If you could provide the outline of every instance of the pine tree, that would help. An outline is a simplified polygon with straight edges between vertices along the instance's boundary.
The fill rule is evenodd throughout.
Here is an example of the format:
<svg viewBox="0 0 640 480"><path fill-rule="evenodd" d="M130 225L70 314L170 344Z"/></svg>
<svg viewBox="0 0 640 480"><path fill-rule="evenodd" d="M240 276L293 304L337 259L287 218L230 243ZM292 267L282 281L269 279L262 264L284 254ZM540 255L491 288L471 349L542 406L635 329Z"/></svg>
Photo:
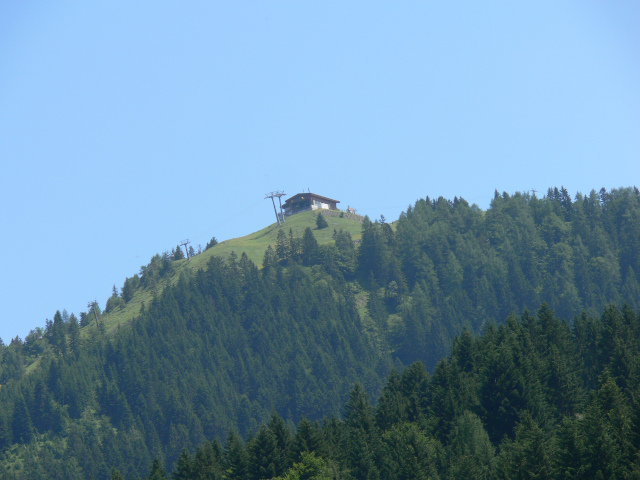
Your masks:
<svg viewBox="0 0 640 480"><path fill-rule="evenodd" d="M125 302L125 303L130 301L133 297L134 291L133 279L127 278L126 277L123 285L121 289L122 298Z"/></svg>
<svg viewBox="0 0 640 480"><path fill-rule="evenodd" d="M375 416L376 424L381 431L387 431L393 426L406 420L406 401L401 392L401 377L396 368L393 368L390 373L386 383L378 400L378 404L376 409Z"/></svg>
<svg viewBox="0 0 640 480"><path fill-rule="evenodd" d="M73 314L71 314L68 324L69 344L70 349L76 356L79 352L80 344L80 327L77 320L76 316Z"/></svg>
<svg viewBox="0 0 640 480"><path fill-rule="evenodd" d="M49 330L49 341L54 349L59 355L63 355L66 351L65 325L61 315L59 311L56 311L53 322Z"/></svg>
<svg viewBox="0 0 640 480"><path fill-rule="evenodd" d="M304 416L298 423L295 435L292 442L292 455L294 461L300 461L302 457L302 452L316 453L320 452L322 448L322 438L317 424L309 422Z"/></svg>
<svg viewBox="0 0 640 480"><path fill-rule="evenodd" d="M328 227L328 224L321 212L318 212L316 219L316 226L318 230L323 229Z"/></svg>
<svg viewBox="0 0 640 480"><path fill-rule="evenodd" d="M13 442L13 434L11 426L4 413L0 412L0 451L4 451L4 449L9 447Z"/></svg>
<svg viewBox="0 0 640 480"><path fill-rule="evenodd" d="M507 439L504 440L499 459L501 466L500 470L507 474L508 478L527 480L550 478L552 470L549 448L546 443L543 432L531 416L529 412L525 411L520 422L515 430L515 440L512 442Z"/></svg>
<svg viewBox="0 0 640 480"><path fill-rule="evenodd" d="M457 418L450 435L450 441L448 449L449 475L454 479L490 479L495 477L495 450L481 421L475 414L465 410L464 414Z"/></svg>
<svg viewBox="0 0 640 480"><path fill-rule="evenodd" d="M279 455L274 434L269 428L263 425L258 431L257 435L251 440L247 446L248 454L248 465L247 472L249 480L257 480L270 479L276 476L277 467L275 466L281 461Z"/></svg>
<svg viewBox="0 0 640 480"><path fill-rule="evenodd" d="M600 388L589 403L584 418L580 424L579 433L584 439L584 446L582 450L581 469L584 478L625 478L629 471L634 455L631 432L632 426L631 410L626 399L609 373L607 368L600 377Z"/></svg>
<svg viewBox="0 0 640 480"><path fill-rule="evenodd" d="M290 250L286 235L283 229L279 229L277 234L275 251L276 257L279 262L283 262L290 257Z"/></svg>
<svg viewBox="0 0 640 480"><path fill-rule="evenodd" d="M225 445L225 479L230 480L245 480L247 473L247 458L244 444L238 434L234 431L230 431L227 437Z"/></svg>
<svg viewBox="0 0 640 480"><path fill-rule="evenodd" d="M211 240L206 244L205 249L205 251L214 246L218 244L218 242L215 236L211 238Z"/></svg>
<svg viewBox="0 0 640 480"><path fill-rule="evenodd" d="M557 433L556 447L553 453L553 467L557 480L567 480L580 478L584 478L584 467L582 463L583 451L584 447L583 443L585 439L579 435L577 419L568 417L564 417Z"/></svg>
<svg viewBox="0 0 640 480"><path fill-rule="evenodd" d="M191 480L194 475L191 458L187 451L183 449L177 462L174 470L171 476L172 480Z"/></svg>
<svg viewBox="0 0 640 480"><path fill-rule="evenodd" d="M168 480L168 477L166 471L159 460L156 456L153 461L150 470L148 477L147 475L147 480Z"/></svg>
<svg viewBox="0 0 640 480"><path fill-rule="evenodd" d="M270 244L265 251L263 259L262 265L265 270L272 267L276 267L278 259L274 250Z"/></svg>
<svg viewBox="0 0 640 480"><path fill-rule="evenodd" d="M196 452L193 459L193 476L194 480L218 480L222 479L223 473L223 452L219 443L216 439L214 442L208 442L203 446L199 447Z"/></svg>
<svg viewBox="0 0 640 480"><path fill-rule="evenodd" d="M276 471L276 475L282 476L291 465L290 459L290 453L292 441L292 437L291 432L281 417L273 410L268 421L267 426L273 434L276 442L276 459L275 463Z"/></svg>
<svg viewBox="0 0 640 480"><path fill-rule="evenodd" d="M27 443L33 438L33 427L30 414L23 395L19 394L15 400L12 423L13 439L13 443Z"/></svg>
<svg viewBox="0 0 640 480"><path fill-rule="evenodd" d="M306 266L310 266L318 262L319 258L319 248L318 243L309 227L307 227L304 232L302 240L301 249L301 254L302 264Z"/></svg>
<svg viewBox="0 0 640 480"><path fill-rule="evenodd" d="M181 260L185 258L181 245L177 245L175 249L172 251L174 260Z"/></svg>
<svg viewBox="0 0 640 480"><path fill-rule="evenodd" d="M414 423L405 423L396 425L384 435L384 454L382 464L384 472L383 478L396 478L416 480L425 480L438 477L438 468L441 445L432 438L428 438L420 428Z"/></svg>
<svg viewBox="0 0 640 480"><path fill-rule="evenodd" d="M376 453L380 447L379 443L380 439L374 421L373 411L369 402L368 394L360 383L356 383L349 394L349 398L345 407L345 424L347 428L347 444L343 447L346 454L351 476L358 480L376 480L379 476L379 471L374 461Z"/></svg>

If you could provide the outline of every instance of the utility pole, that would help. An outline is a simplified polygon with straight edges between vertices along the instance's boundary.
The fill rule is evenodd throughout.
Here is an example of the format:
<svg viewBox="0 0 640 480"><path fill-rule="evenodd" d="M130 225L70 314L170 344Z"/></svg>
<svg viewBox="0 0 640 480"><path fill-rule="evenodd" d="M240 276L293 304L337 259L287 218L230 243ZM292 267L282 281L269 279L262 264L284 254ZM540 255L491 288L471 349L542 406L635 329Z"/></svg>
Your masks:
<svg viewBox="0 0 640 480"><path fill-rule="evenodd" d="M186 239L187 240L183 240L180 244L182 246L184 246L187 258L188 259L189 259L189 255L188 251L187 246L190 242L190 240Z"/></svg>
<svg viewBox="0 0 640 480"><path fill-rule="evenodd" d="M97 327L99 327L98 316L97 318L96 308L97 300L92 301L94 302L89 302L87 306L92 309L93 309L94 316L95 318Z"/></svg>
<svg viewBox="0 0 640 480"><path fill-rule="evenodd" d="M280 221L281 215L282 217L282 221L284 221L284 216L283 218L282 214L282 210L281 199L279 199L287 193L277 191L266 194L265 195L265 199L270 198L271 198L273 205L276 218L279 227L280 225L281 227L281 219ZM274 197L278 197L280 206L280 216L278 213L276 208L275 203Z"/></svg>

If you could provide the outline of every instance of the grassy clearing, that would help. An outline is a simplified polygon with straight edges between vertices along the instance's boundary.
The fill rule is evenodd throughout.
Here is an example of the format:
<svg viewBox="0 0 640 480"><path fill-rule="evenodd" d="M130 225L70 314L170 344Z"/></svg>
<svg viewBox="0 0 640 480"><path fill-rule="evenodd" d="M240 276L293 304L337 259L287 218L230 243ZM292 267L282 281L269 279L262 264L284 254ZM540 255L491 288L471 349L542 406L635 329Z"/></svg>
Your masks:
<svg viewBox="0 0 640 480"><path fill-rule="evenodd" d="M311 228L316 239L320 245L332 242L333 231L341 229L350 233L354 241L359 241L361 237L361 223L356 220L337 217L325 217L330 227L320 230L316 229L316 220L317 212L309 211L288 217L283 225L279 227L275 223L261 230L247 236L225 241L220 243L203 254L207 254L219 256L229 256L233 250L239 257L243 251L256 265L261 266L264 253L269 245L275 248L278 230L283 229L288 237L290 229L295 237L301 237L307 227Z"/></svg>
<svg viewBox="0 0 640 480"><path fill-rule="evenodd" d="M142 303L147 304L168 285L174 285L178 280L182 272L191 273L206 267L207 263L212 256L227 258L234 252L239 258L243 252L260 268L265 252L269 245L275 248L278 231L283 229L288 238L290 229L294 237L301 237L307 227L311 228L316 239L320 245L333 242L333 237L334 230L343 230L350 233L354 241L361 241L361 220L353 218L341 218L337 216L325 216L329 227L318 231L316 225L317 210L297 214L287 218L285 223L279 227L275 223L249 235L224 241L192 258L173 262L170 273L163 278L154 289L141 289L136 291L132 299L124 307L103 315L101 319L106 332L110 332L128 323L139 314ZM88 335L88 329L95 329L95 322L91 326L83 328L83 334Z"/></svg>

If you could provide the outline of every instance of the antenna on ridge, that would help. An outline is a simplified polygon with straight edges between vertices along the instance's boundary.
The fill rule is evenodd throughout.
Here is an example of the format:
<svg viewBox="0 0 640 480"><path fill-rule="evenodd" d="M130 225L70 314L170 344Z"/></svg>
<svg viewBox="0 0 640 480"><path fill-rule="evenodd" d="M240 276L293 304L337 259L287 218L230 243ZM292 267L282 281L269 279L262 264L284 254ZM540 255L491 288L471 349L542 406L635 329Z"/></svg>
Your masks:
<svg viewBox="0 0 640 480"><path fill-rule="evenodd" d="M284 217L282 213L281 197L285 195L286 195L286 193L279 191L274 191L276 192L271 192L267 194L265 194L265 199L270 198L272 199L272 201L274 209L274 213L275 213L278 226L281 226L281 219L282 217L282 222L284 222ZM280 206L280 214L278 214L275 204L274 197L278 197Z"/></svg>

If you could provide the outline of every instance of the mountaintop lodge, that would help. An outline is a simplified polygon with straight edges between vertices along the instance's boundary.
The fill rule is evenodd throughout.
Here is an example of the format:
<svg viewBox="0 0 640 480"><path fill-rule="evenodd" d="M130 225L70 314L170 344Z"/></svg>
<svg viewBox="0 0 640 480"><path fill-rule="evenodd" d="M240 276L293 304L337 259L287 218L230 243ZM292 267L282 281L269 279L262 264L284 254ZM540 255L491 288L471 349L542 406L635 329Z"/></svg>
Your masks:
<svg viewBox="0 0 640 480"><path fill-rule="evenodd" d="M337 210L337 203L341 203L339 201L309 192L307 193L299 193L287 199L283 205L283 212L285 217L298 213L310 210L324 209Z"/></svg>

